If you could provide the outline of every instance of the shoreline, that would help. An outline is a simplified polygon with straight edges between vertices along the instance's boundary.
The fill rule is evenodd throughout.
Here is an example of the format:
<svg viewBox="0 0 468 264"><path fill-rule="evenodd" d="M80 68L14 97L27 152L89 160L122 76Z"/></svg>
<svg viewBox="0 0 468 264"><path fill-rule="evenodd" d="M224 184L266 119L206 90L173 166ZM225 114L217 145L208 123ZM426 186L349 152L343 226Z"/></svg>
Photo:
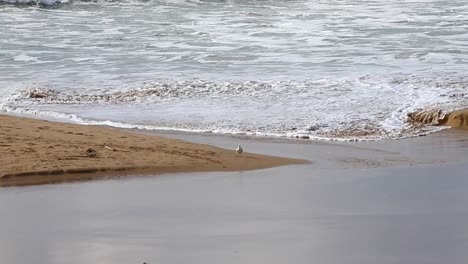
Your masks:
<svg viewBox="0 0 468 264"><path fill-rule="evenodd" d="M0 182L0 186L13 186L85 181L96 179L141 175L157 175L169 173L211 172L222 171L239 171L263 169L286 165L314 163L320 163L321 156L311 156L307 153L283 158L277 156L285 155L280 151L271 149L267 150L253 148L247 145L247 149L261 154L245 153L238 158L234 149L239 142L244 146L249 142L285 142L297 144L313 144L320 153L339 151L331 156L333 160L342 160L350 164L357 160L364 164L393 164L394 162L369 161L373 159L393 159L380 156L357 159L352 155L343 159L339 154L341 148L346 148L357 143L309 141L300 140L241 137L210 136L188 133L145 131L96 125L86 125L44 120L5 114L0 114ZM437 126L452 126L452 129L442 131L457 131L464 132L468 127L468 109L453 111L438 120ZM380 145L393 145L395 141L379 141L373 142L362 141L355 147L366 146L374 148ZM197 137L206 138L202 140L193 139ZM373 167L381 165L368 165ZM87 153L88 148L92 153Z"/></svg>
<svg viewBox="0 0 468 264"><path fill-rule="evenodd" d="M276 157L245 152L238 157L234 149L230 150L203 144L191 143L183 140L167 138L155 135L146 135L109 127L74 124L41 120L0 114L0 182L0 186L23 185L34 185L58 182L78 181L121 176L192 172L239 171L263 169L279 166L311 163L306 160Z"/></svg>

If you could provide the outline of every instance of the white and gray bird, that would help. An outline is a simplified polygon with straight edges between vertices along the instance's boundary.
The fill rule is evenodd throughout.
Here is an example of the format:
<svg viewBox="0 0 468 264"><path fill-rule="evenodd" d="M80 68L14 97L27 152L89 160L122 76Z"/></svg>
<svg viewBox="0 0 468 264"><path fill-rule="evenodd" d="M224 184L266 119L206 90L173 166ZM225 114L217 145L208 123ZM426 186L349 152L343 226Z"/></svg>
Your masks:
<svg viewBox="0 0 468 264"><path fill-rule="evenodd" d="M237 154L237 155L241 155L243 153L243 149L240 144L239 144L236 150Z"/></svg>

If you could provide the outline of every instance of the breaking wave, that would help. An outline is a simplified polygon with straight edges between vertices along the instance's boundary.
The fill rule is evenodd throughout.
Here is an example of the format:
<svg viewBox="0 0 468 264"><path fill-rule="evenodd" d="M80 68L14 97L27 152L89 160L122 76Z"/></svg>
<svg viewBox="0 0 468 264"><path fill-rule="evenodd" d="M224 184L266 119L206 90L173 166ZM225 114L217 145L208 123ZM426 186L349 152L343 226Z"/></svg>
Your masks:
<svg viewBox="0 0 468 264"><path fill-rule="evenodd" d="M354 79L299 81L221 81L191 80L179 81L167 80L149 81L135 86L79 89L58 89L51 87L31 87L20 90L3 103L3 110L23 114L30 114L68 120L79 123L90 124L103 124L120 127L134 127L146 129L172 130L242 135L271 136L312 139L347 140L366 140L395 139L423 135L442 129L439 125L444 116L454 110L468 107L468 85L464 80L445 79L427 80L411 76L389 77L385 79L366 76Z"/></svg>
<svg viewBox="0 0 468 264"><path fill-rule="evenodd" d="M35 102L59 104L106 104L127 103L150 102L166 99L180 99L210 97L247 96L250 98L281 97L295 96L299 94L305 94L310 87L323 86L325 82L265 82L249 81L245 82L225 81L227 82L213 81L194 80L192 81L153 81L144 83L142 86L135 88L124 88L117 90L112 88L107 91L88 92L88 93L80 91L64 92L55 89L34 87L26 89L20 92L18 99L31 100Z"/></svg>
<svg viewBox="0 0 468 264"><path fill-rule="evenodd" d="M30 5L47 6L51 6L68 3L72 2L74 0L0 0L0 3L12 4L25 5Z"/></svg>
<svg viewBox="0 0 468 264"><path fill-rule="evenodd" d="M136 3L149 2L146 0L0 0L0 4L28 5L44 7L58 6L59 5L73 3L98 3L96 4L103 3L132 3L132 2ZM168 5L189 5L191 6L200 4L200 1L194 0L154 0L154 2L163 4Z"/></svg>

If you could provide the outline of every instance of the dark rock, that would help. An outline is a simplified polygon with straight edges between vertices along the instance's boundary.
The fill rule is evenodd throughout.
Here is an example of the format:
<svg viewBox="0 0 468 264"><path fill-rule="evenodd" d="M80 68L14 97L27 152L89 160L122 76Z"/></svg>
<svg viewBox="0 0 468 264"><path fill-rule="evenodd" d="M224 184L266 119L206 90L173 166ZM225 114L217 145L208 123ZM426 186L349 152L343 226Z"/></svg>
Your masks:
<svg viewBox="0 0 468 264"><path fill-rule="evenodd" d="M88 148L86 151L86 155L89 157L96 157L97 155L97 151L91 148Z"/></svg>

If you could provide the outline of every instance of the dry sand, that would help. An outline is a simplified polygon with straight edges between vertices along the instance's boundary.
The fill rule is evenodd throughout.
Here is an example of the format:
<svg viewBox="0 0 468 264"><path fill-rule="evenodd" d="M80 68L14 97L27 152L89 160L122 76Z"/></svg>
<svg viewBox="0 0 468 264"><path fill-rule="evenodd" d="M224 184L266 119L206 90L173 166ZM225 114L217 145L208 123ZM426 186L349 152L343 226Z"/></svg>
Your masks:
<svg viewBox="0 0 468 264"><path fill-rule="evenodd" d="M173 172L230 171L263 169L277 166L306 163L309 161L245 153L239 156L234 151L201 144L195 144L180 140L133 133L107 127L91 126L54 122L4 115L0 115L0 186L15 185L26 185L85 180L111 176L117 176L133 174L157 174Z"/></svg>

